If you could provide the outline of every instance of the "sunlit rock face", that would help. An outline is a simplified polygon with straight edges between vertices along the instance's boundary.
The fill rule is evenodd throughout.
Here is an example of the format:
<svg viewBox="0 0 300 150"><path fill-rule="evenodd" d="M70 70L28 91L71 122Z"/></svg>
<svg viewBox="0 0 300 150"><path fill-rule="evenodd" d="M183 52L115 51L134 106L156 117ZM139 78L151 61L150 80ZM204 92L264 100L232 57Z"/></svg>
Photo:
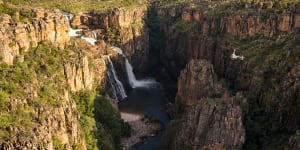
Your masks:
<svg viewBox="0 0 300 150"><path fill-rule="evenodd" d="M5 14L1 14L0 31L1 29L2 34L0 35L1 43L0 56L2 57L2 61L12 65L14 58L15 58L24 52L28 51L29 47L36 47L39 42L43 41L47 41L52 43L61 49L64 49L65 45L70 40L69 31L69 23L65 16L58 10L51 11L47 10L39 9L35 9L31 10L35 13L35 18L30 18L33 20L30 22L17 22L13 21L9 15Z"/></svg>

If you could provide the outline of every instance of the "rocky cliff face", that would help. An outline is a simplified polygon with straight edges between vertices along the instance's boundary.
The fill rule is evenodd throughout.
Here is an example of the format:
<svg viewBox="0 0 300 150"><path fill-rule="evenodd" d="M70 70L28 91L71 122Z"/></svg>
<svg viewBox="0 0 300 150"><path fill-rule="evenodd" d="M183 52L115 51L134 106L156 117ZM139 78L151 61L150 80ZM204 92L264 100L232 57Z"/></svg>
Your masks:
<svg viewBox="0 0 300 150"><path fill-rule="evenodd" d="M68 84L70 85L71 91L78 91L83 89L87 89L91 90L91 89L93 85L93 78L92 71L90 71L88 60L87 56L86 56L82 58L81 62L66 62L66 64L64 66L65 73Z"/></svg>
<svg viewBox="0 0 300 150"><path fill-rule="evenodd" d="M243 11L243 15L240 13L228 12L212 15L207 11L203 11L200 9L180 5L175 7L164 8L157 6L152 9L149 19L150 25L150 32L160 32L161 34L155 35L150 37L150 55L160 56L157 64L164 67L158 73L160 77L164 77L163 81L168 87L174 96L176 92L176 82L189 81L189 77L177 78L187 62L193 59L205 59L213 64L214 70L219 77L228 81L230 89L237 91L244 91L247 98L249 99L249 113L245 115L244 121L247 133L247 140L244 148L257 147L275 147L286 144L289 140L279 140L282 142L271 142L278 140L273 136L284 132L286 139L299 128L299 117L296 108L299 108L299 81L294 76L299 76L299 72L294 72L299 66L298 48L299 26L299 10L295 8L280 10L275 9L271 11L251 9L247 10L236 9L234 11L238 12ZM185 93L193 88L184 85L178 85L178 93L191 98L202 92L201 89L194 90L197 94ZM244 59L232 59L233 49L236 49L236 56L243 56ZM266 136L274 140L262 139L259 138L263 136ZM194 81L190 81L192 87L197 87ZM186 104L193 104L189 98ZM211 83L208 83L208 87L215 86ZM208 82L200 81L198 85ZM253 126L259 126L259 128L253 128ZM154 41L164 41L159 43ZM275 126L271 129L271 124ZM155 44L161 44L156 47ZM257 117L258 114L263 117ZM206 91L205 87L202 88Z"/></svg>
<svg viewBox="0 0 300 150"><path fill-rule="evenodd" d="M106 66L102 58L105 52L105 44L100 43L99 47L90 46L79 39L70 41L69 30L69 23L65 16L58 10L52 11L40 9L32 9L31 11L35 17L29 22L20 22L17 20L13 20L11 16L5 14L1 14L1 24L0 26L2 34L0 35L1 43L0 49L2 61L12 66L1 65L0 106L1 107L0 148L5 150L18 149L87 149L86 140L82 133L79 121L80 117L74 100L72 94L81 90L90 90L97 85L104 85L106 78ZM54 45L54 47L48 46L49 45ZM81 47L85 44L84 48ZM20 58L15 61L16 58Z"/></svg>
<svg viewBox="0 0 300 150"><path fill-rule="evenodd" d="M1 133L0 139L0 149L8 150L13 149L87 149L85 136L82 133L79 121L81 116L79 114L78 109L72 95L76 92L83 90L90 90L97 85L104 85L106 78L106 66L100 55L88 62L91 49L84 51L71 50L68 46L64 51L62 55L56 56L48 56L40 53L39 49L35 51L37 56L33 56L33 49L29 50L29 54L25 54L24 62L18 63L10 68L14 71L14 67L24 64L20 66L29 66L31 71L33 64L45 63L40 66L35 66L37 73L33 72L33 78L19 83L10 79L15 77L6 73L5 69L2 70L4 75L0 81L7 80L8 84L15 85L21 88L18 92L16 89L10 89L13 93L8 93L8 97L1 100L1 112L4 118L0 118L4 123L0 129ZM5 81L1 86L1 92L6 93L8 86ZM8 113L14 117L13 122L3 120ZM43 70L50 69L54 67L52 71L48 72ZM42 49L46 51L52 49L47 47ZM26 72L24 76L18 78L28 78ZM8 105L9 108L3 107L3 101L4 105ZM57 52L52 47L53 54ZM54 64L46 63L50 60ZM30 56L35 58L28 60ZM93 64L98 66L91 66ZM10 126L6 128L7 124Z"/></svg>
<svg viewBox="0 0 300 150"><path fill-rule="evenodd" d="M33 108L35 110L30 110L30 112L37 116L38 122L34 121L23 123L22 122L22 127L16 127L12 126L10 130L11 133L0 143L0 148L4 150L23 149L31 149L35 150L40 149L72 149L77 147L79 148L86 149L85 140L81 135L78 122L80 116L76 113L77 111L75 102L71 98L68 92L66 91L64 96L57 100L59 100L61 104L59 107L43 107ZM12 109L19 110L15 107L32 108L28 101L24 100L16 100L16 103L11 103ZM25 127L29 124L30 127ZM15 113L12 110L11 113Z"/></svg>
<svg viewBox="0 0 300 150"><path fill-rule="evenodd" d="M111 11L102 13L86 13L76 14L72 22L72 26L78 28L85 28L94 29L98 35L100 35L99 39L103 39L113 44L117 44L114 46L119 46L132 64L135 69L135 72L139 75L144 74L148 56L148 30L145 25L144 20L147 15L147 9L144 5L143 7L129 9L121 8L116 8Z"/></svg>
<svg viewBox="0 0 300 150"><path fill-rule="evenodd" d="M31 47L36 47L40 41L48 41L52 43L61 49L65 49L64 48L66 44L70 39L69 34L69 23L65 16L61 14L59 10L53 11L48 11L41 9L31 9L32 17L30 22L17 22L18 18L13 21L12 17L6 14L1 14L0 18L0 29L2 34L0 35L1 43L0 55L2 59L1 61L5 62L9 64L13 64L14 58L18 57L21 54L27 51Z"/></svg>
<svg viewBox="0 0 300 150"><path fill-rule="evenodd" d="M197 103L198 98L211 97L209 98L221 97L225 90L220 83L216 82L216 77L213 68L214 67L207 62L208 61L203 61L191 60L186 67L186 68L181 71L178 82L178 90L176 98L176 100L180 101L186 105L191 106Z"/></svg>
<svg viewBox="0 0 300 150"><path fill-rule="evenodd" d="M185 69L180 74L178 85L178 91L175 104L177 109L177 119L171 122L170 126L167 130L164 139L170 139L170 141L163 141L161 145L160 149L232 149L241 149L245 139L245 131L242 120L242 111L241 106L237 105L237 101L246 101L241 94L236 94L240 96L230 96L229 92L225 90L220 83L216 80L216 76L213 71L212 65L207 60L191 60Z"/></svg>

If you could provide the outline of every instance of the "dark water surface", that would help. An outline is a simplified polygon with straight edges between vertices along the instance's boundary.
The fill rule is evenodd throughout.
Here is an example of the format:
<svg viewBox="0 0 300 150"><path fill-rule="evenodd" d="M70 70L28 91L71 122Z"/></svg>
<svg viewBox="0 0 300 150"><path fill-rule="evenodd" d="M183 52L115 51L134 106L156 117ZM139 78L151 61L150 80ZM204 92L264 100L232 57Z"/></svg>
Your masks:
<svg viewBox="0 0 300 150"><path fill-rule="evenodd" d="M169 118L166 111L166 107L165 107L168 101L161 86L158 83L157 85L149 87L140 87L132 89L132 91L127 95L129 96L119 103L119 108L121 112L125 112L139 114L144 114L151 117L152 118L158 120L166 127L169 121ZM155 150L158 142L162 134L162 132L160 132L160 133L153 137L148 138L144 144L138 144L131 149L135 150Z"/></svg>

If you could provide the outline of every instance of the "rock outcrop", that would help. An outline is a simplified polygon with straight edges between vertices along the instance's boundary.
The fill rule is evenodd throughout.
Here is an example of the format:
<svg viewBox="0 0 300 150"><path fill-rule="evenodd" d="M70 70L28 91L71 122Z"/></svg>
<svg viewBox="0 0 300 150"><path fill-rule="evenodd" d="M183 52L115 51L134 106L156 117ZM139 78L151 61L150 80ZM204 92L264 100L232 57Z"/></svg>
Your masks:
<svg viewBox="0 0 300 150"><path fill-rule="evenodd" d="M186 105L187 106L192 106L197 103L198 99L200 98L211 97L209 98L221 97L225 90L219 82L216 82L216 77L213 68L213 66L206 61L204 60L198 61L200 60L191 60L189 64L186 67L186 68L181 71L178 82L178 90L176 98L176 100L180 101Z"/></svg>
<svg viewBox="0 0 300 150"><path fill-rule="evenodd" d="M160 149L217 149L241 149L245 140L245 130L243 126L242 115L242 110L240 106L236 104L239 101L246 101L241 95L230 97L229 93L217 80L211 64L205 60L191 60L185 69L181 73L179 78L178 89L175 105L178 105L174 108L185 108L183 109L177 110L177 119L172 121L166 132L164 139L169 139L170 141L166 140L162 140L160 147Z"/></svg>
<svg viewBox="0 0 300 150"><path fill-rule="evenodd" d="M32 9L33 17L30 22L17 22L10 16L6 14L1 14L0 19L0 30L1 32L0 37L1 41L1 45L0 53L1 61L5 62L9 64L13 64L14 58L18 57L21 54L27 51L31 47L37 47L38 43L44 41L48 41L52 43L61 49L64 49L65 45L70 40L69 31L69 23L65 16L58 10L52 11L40 9Z"/></svg>
<svg viewBox="0 0 300 150"><path fill-rule="evenodd" d="M84 57L83 57L80 63L74 62L66 62L66 64L64 66L65 73L68 84L70 85L71 91L78 91L84 89L86 89L91 90L91 89L93 86L93 75L91 70L90 70L87 56L86 56Z"/></svg>
<svg viewBox="0 0 300 150"><path fill-rule="evenodd" d="M217 149L222 150L241 149L245 141L245 130L243 126L242 117L242 112L241 108L233 103L234 99L228 99L224 100L216 99L207 99L199 99L199 102L193 106L189 108L189 110L186 114L182 116L182 124L178 126L179 130L175 136L175 138L172 142L172 149L192 149L196 150L201 149Z"/></svg>

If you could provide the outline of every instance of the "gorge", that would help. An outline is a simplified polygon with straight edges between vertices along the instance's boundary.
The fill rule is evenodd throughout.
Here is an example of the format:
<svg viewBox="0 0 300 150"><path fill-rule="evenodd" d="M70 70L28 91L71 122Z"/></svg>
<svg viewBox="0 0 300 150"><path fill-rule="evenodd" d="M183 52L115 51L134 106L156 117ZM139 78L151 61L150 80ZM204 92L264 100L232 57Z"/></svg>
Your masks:
<svg viewBox="0 0 300 150"><path fill-rule="evenodd" d="M0 0L0 129L0 149L128 149L300 149L299 127L300 123L300 6L298 1L193 1L179 0L170 1L142 0L72 1L72 4L65 1L36 1ZM127 148L120 139L133 137L135 128L122 119L120 113L132 114L139 120L145 120L149 127L161 124L161 128L152 129Z"/></svg>

